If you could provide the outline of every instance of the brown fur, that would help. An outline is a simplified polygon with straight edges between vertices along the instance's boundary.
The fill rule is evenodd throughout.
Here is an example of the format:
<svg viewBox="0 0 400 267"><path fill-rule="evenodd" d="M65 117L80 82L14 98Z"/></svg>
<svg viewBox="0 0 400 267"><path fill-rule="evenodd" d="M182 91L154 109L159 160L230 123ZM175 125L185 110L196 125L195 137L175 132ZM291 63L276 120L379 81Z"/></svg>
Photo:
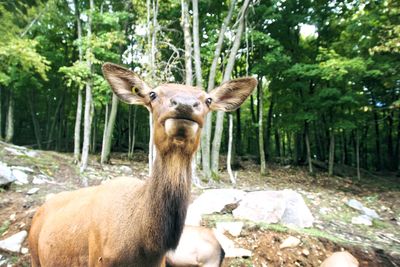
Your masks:
<svg viewBox="0 0 400 267"><path fill-rule="evenodd" d="M214 107L206 105L205 100L210 96L218 109L238 107L252 91L255 83L253 78L241 79L242 89L235 86L236 94L230 91L226 95L218 90L226 91L230 87L228 83L208 94L196 88L173 84L163 85L151 90L135 73L116 65L108 63L103 66L103 71L113 90L126 103L145 105L154 117L154 141L157 149L157 153L151 177L144 183L131 179L119 179L102 185L59 194L53 197L38 209L33 219L29 237L32 266L160 266L167 250L176 248L183 228L190 193L191 171L191 160L199 145L201 128L206 114ZM156 99L150 99L150 91L157 94ZM167 130L166 123L170 122Z"/></svg>

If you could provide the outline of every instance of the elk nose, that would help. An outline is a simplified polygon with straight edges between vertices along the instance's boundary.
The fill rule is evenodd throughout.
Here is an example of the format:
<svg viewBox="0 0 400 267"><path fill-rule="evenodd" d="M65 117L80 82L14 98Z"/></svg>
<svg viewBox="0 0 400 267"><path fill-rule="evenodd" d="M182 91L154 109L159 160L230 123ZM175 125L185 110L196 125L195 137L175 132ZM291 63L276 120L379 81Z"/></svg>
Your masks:
<svg viewBox="0 0 400 267"><path fill-rule="evenodd" d="M170 106L176 108L191 108L189 109L198 108L200 105L200 103L196 98L179 96L175 96L170 99Z"/></svg>

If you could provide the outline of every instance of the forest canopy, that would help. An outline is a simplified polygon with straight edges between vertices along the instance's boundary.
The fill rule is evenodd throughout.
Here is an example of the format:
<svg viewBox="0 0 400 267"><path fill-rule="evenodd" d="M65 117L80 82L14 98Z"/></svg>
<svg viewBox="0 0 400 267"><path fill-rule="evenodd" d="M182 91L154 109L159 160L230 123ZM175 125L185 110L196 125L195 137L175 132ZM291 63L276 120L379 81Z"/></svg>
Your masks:
<svg viewBox="0 0 400 267"><path fill-rule="evenodd" d="M151 131L147 109L119 103L103 77L101 67L104 62L112 62L129 68L154 86L168 81L201 87L208 91L230 79L246 76L256 77L259 85L249 100L239 109L225 116L221 113L210 116L203 130L201 149L197 157L197 163L206 178L217 177L219 169L227 167L219 164L219 155L228 153L228 170L244 157L251 157L260 163L260 172L265 173L269 162L306 165L311 173L316 165L324 165L332 175L336 164L377 171L400 171L400 2L395 0L337 1L232 0L228 1L199 0L149 0L145 1L131 0L24 0L26 1L0 1L0 139L20 145L41 149L72 152L82 171L86 168L88 154L101 154L100 161L104 163L109 161L111 152L126 152L130 158L137 150L153 153L149 146Z"/></svg>

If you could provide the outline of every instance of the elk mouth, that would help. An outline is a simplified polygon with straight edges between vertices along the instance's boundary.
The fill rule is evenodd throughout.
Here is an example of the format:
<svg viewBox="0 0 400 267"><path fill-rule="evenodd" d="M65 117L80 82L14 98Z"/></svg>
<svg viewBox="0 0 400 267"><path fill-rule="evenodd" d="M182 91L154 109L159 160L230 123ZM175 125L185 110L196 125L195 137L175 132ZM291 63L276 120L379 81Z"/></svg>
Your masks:
<svg viewBox="0 0 400 267"><path fill-rule="evenodd" d="M199 130L199 123L195 120L191 118L190 118L169 117L171 118L166 118L164 121L164 125L166 133L168 136L178 141L181 141L193 139L197 134Z"/></svg>

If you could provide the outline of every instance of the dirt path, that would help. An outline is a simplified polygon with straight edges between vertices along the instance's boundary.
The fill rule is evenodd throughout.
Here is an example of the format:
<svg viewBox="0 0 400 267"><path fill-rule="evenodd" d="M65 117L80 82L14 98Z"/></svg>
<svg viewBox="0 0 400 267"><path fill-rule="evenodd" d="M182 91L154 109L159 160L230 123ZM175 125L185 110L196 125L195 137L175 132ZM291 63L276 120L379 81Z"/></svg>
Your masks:
<svg viewBox="0 0 400 267"><path fill-rule="evenodd" d="M239 237L230 237L237 245L252 251L254 255L249 259L226 259L223 266L319 266L322 261L334 251L349 250L360 262L361 266L400 266L400 230L400 194L399 183L392 176L382 177L382 181L371 181L368 177L359 182L349 178L327 177L322 173L309 177L303 168L275 165L270 167L268 175L263 177L258 174L258 165L249 161L242 164L242 169L238 170L238 188L251 191L266 189L282 189L289 188L301 193L316 219L315 228L303 231L293 231L281 226L245 224L245 229ZM72 163L71 155L52 152L37 151L34 157L19 154L7 149L8 144L0 143L0 161L10 166L30 167L32 171L29 175L29 185L13 185L6 190L0 190L0 241L22 230L29 231L30 223L35 210L45 199L48 194L79 188L85 178L93 186L105 180L120 176L132 175L145 180L147 174L146 155L138 153L133 160L129 161L122 155L113 155L112 165L101 167L94 156L91 160L90 167L84 176L80 175L77 168ZM375 209L382 218L369 227L351 224L351 218L358 213L344 204L351 198L357 199L370 208ZM12 266L29 266L29 254L9 253L0 250L0 264L4 260ZM279 246L287 236L295 236L301 240L301 244L293 248L280 249ZM227 174L223 171L220 183L212 185L219 188L231 187ZM204 218L204 225L213 226L219 215ZM38 176L47 178L48 182L41 184L32 184L32 180ZM27 191L34 187L40 188L37 193L28 196ZM194 195L199 194L202 190L194 189ZM26 239L22 246L28 248Z"/></svg>

